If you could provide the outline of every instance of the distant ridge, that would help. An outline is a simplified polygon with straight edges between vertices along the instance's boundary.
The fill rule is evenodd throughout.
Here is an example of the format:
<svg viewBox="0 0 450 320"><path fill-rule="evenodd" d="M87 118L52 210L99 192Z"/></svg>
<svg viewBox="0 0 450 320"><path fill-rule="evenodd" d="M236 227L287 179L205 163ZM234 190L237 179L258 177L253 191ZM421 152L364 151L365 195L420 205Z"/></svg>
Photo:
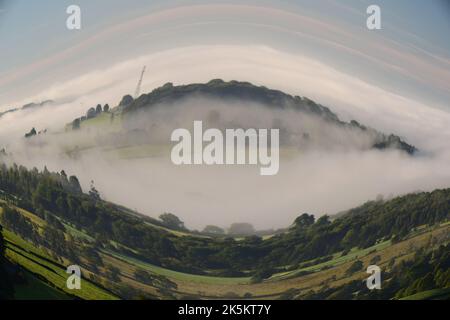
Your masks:
<svg viewBox="0 0 450 320"><path fill-rule="evenodd" d="M39 103L34 103L34 102L23 105L21 108L12 108L3 112L0 112L0 117L1 117L9 113L12 113L21 110L26 110L39 108L45 106L54 104L54 101L52 100L46 100Z"/></svg>
<svg viewBox="0 0 450 320"><path fill-rule="evenodd" d="M376 135L376 141L372 147L375 149L385 149L392 148L401 150L411 155L417 151L416 147L405 142L400 137L393 134L387 135L376 130L365 126L354 120L347 122L341 121L336 114L328 108L305 97L295 96L290 95L278 90L269 89L263 86L256 86L248 82L231 81L227 82L220 79L215 79L203 84L194 84L175 86L171 83L167 83L161 87L155 89L150 93L142 95L133 101L130 100L128 105L123 110L124 115L161 104L171 105L176 103L182 99L199 96L231 101L236 100L256 103L260 103L269 107L274 108L290 110L294 110L317 116L333 124L340 126L359 129L362 131L370 131Z"/></svg>

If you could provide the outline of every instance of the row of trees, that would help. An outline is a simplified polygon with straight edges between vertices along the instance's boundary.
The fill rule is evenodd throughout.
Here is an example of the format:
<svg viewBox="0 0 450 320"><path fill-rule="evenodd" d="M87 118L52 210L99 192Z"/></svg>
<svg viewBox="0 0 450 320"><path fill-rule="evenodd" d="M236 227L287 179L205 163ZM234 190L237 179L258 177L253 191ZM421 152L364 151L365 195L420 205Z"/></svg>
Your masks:
<svg viewBox="0 0 450 320"><path fill-rule="evenodd" d="M76 119L72 121L72 129L75 130L79 129L83 121L94 118L101 114L103 112L109 112L110 108L109 104L105 104L103 107L99 104L95 107L96 108L92 107L87 110L86 115Z"/></svg>
<svg viewBox="0 0 450 320"><path fill-rule="evenodd" d="M252 224L248 223L232 223L228 229L229 230L226 230L214 225L208 225L204 228L202 232L206 234L215 235L223 235L227 234L230 236L246 236L253 235L257 232L256 231Z"/></svg>

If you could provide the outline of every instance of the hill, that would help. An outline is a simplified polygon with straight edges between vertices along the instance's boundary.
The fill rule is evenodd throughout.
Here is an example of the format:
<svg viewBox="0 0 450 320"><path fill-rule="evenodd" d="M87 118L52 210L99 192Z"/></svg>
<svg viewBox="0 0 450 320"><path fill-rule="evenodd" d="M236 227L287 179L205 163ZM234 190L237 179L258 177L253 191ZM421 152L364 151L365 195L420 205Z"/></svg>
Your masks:
<svg viewBox="0 0 450 320"><path fill-rule="evenodd" d="M293 96L280 91L254 85L250 83L234 81L227 82L217 79L204 84L194 84L175 86L169 83L135 99L128 95L124 96L118 106L104 112L100 106L90 108L85 114L66 125L66 131L83 129L95 131L101 138L101 145L108 145L132 157L137 156L157 154L162 144L166 143L169 132L187 120L182 110L191 115L195 115L195 120L201 120L220 129L231 127L254 128L262 125L267 118L272 118L271 127L280 129L280 146L288 153L299 148L303 150L310 148L324 148L328 150L341 147L361 150L376 149L382 150L391 149L400 150L410 155L416 154L417 149L394 134L386 134L361 124L355 120L348 122L341 121L330 109L305 97ZM245 111L256 105L260 111L254 109L250 120L245 117L236 118L229 114L231 107L239 105ZM206 100L210 108L198 109L193 108L194 105L202 105ZM196 103L185 103L196 98ZM161 112L161 105L166 112ZM218 108L211 108L217 104Z"/></svg>
<svg viewBox="0 0 450 320"><path fill-rule="evenodd" d="M269 89L263 86L256 86L250 83L235 81L225 82L219 79L216 79L204 84L194 84L175 86L170 83L158 88L147 94L144 94L135 100L123 99L120 105L125 117L130 115L139 111L147 110L159 105L175 105L189 98L196 98L201 97L205 98L216 99L222 102L243 102L258 103L277 110L293 110L319 118L330 124L343 128L358 130L363 134L371 134L376 136L371 148L381 149L394 148L413 154L418 150L415 147L407 143L397 136L392 134L384 134L361 124L355 120L348 122L341 121L336 114L332 112L329 108L315 102L305 97L295 96L290 95L278 90Z"/></svg>
<svg viewBox="0 0 450 320"><path fill-rule="evenodd" d="M39 103L32 102L24 105L22 107L18 108L11 108L2 112L0 112L0 118L6 114L16 112L20 110L28 110L40 108L45 106L49 106L54 104L55 102L52 100L46 100Z"/></svg>
<svg viewBox="0 0 450 320"><path fill-rule="evenodd" d="M0 220L7 240L6 253L8 259L47 284L64 291L63 283L64 265L80 264L91 288L78 297L90 299L119 296L123 298L152 297L166 298L193 295L205 298L222 297L243 297L248 293L257 297L314 298L352 297L350 293L363 290L356 280L366 277L364 270L354 270L353 264L358 261L364 266L374 262L390 271L387 277L396 279L381 296L385 298L403 298L423 291L446 288L449 284L448 255L450 204L450 189L412 194L386 201L369 202L332 221L326 216L316 219L308 214L300 215L288 231L264 240L253 235L238 241L227 237L201 237L186 230L181 236L167 227L154 224L132 211L80 192L73 177L69 179L65 174L33 171L17 166L7 167L3 165L0 169L0 188L2 196ZM417 263L417 276L401 277L402 272L412 267L410 263ZM360 294L359 298L372 298L367 294ZM302 288L314 288L314 294Z"/></svg>

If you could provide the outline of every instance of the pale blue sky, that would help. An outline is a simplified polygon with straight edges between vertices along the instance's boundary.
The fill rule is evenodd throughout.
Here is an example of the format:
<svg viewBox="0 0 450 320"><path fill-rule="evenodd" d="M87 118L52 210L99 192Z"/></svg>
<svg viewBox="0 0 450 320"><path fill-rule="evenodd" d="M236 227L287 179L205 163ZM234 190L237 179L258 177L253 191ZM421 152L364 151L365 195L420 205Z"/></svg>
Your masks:
<svg viewBox="0 0 450 320"><path fill-rule="evenodd" d="M59 81L66 81L94 67L106 68L115 62L152 52L191 45L233 43L266 45L276 49L315 57L343 71L383 85L426 97L432 101L444 104L450 96L449 88L445 81L438 83L443 76L430 71L429 78L421 79L428 64L449 74L450 46L449 36L450 6L445 0L419 0L335 1L331 0L317 1L296 0L274 1L242 1L126 0L53 0L31 1L24 0L0 1L0 38L1 48L0 71L0 109L4 109L6 104L25 98L24 90L32 95ZM126 25L127 21L171 8L194 7L201 4L235 4L270 8L311 18L339 27L344 33L330 35L330 39L345 47L361 52L370 58L357 58L345 51L327 47L327 43L318 41L326 36L327 29L316 31L313 22L310 29L306 28L308 21L298 25L284 20L281 15L271 17L249 13L241 14L238 6L235 11L222 12L209 11L215 14L210 18L206 13L191 14L188 18L181 14L179 18L159 21L129 29L113 31L105 36L104 32L118 25ZM411 47L416 57L427 64L422 66L408 65L384 56L386 51L377 52L366 47L365 42L382 43L383 39L392 40L386 46L397 45L405 52ZM382 31L369 32L365 27L365 8L374 3L380 5L382 12ZM69 31L65 28L66 6L77 3L82 9L82 31ZM401 69L407 69L408 73L389 74L376 63L369 63L374 59L392 64ZM89 44L78 51L71 49L90 39ZM435 58L443 59L442 66L436 66ZM53 60L41 63L49 57ZM102 36L92 40L98 34Z"/></svg>
<svg viewBox="0 0 450 320"><path fill-rule="evenodd" d="M33 101L56 100L56 105L9 113L0 118L0 144L27 166L70 171L88 183L92 178L108 199L150 214L171 211L195 227L208 223L221 224L247 219L261 227L287 225L295 212L331 213L353 207L380 194L397 194L448 187L450 154L450 74L449 7L444 0L226 0L219 1L161 0L0 0L0 111ZM143 65L147 66L141 92L146 93L167 82L178 84L209 81L214 78L247 81L297 95L306 96L328 107L346 122L352 119L383 132L397 134L423 152L424 156L411 158L393 152L335 153L306 152L297 159L292 156L274 180L255 180L243 171L224 171L224 175L197 175L197 169L189 175L176 175L165 165L155 165L160 159L137 159L131 163L115 162L112 152L103 158L100 150L90 150L78 161L69 161L58 148L77 144L78 137L58 134L65 125L84 114L90 107L107 103L113 108L125 94L134 94ZM289 118L291 113L270 115L250 105L248 109L231 110L230 117L254 117L264 123L272 117ZM66 30L66 6L77 3L82 8L82 31ZM369 4L379 4L382 11L382 30L371 31L366 28L366 9ZM33 127L49 131L35 154L22 136ZM124 193L120 186L124 184L140 192ZM193 115L204 108L192 105ZM200 183L190 184L193 173Z"/></svg>

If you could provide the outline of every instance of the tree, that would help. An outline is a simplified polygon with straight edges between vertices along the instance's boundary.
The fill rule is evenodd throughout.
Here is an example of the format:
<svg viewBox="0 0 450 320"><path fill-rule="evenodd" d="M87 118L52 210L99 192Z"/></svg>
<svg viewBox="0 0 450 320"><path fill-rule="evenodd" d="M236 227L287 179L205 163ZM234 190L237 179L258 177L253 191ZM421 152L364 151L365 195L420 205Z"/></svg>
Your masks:
<svg viewBox="0 0 450 320"><path fill-rule="evenodd" d="M96 114L96 109L92 108L91 108L87 111L86 116L87 117L85 118L90 119L95 117L97 113Z"/></svg>
<svg viewBox="0 0 450 320"><path fill-rule="evenodd" d="M72 128L73 130L77 130L80 129L80 124L81 122L79 118L78 118L74 120L73 120L72 124Z"/></svg>
<svg viewBox="0 0 450 320"><path fill-rule="evenodd" d="M379 255L375 255L375 256L371 258L370 263L371 265L375 265L382 260L381 256Z"/></svg>
<svg viewBox="0 0 450 320"><path fill-rule="evenodd" d="M108 265L106 268L106 277L112 281L117 282L121 282L120 276L121 274L121 270L116 267L112 265Z"/></svg>
<svg viewBox="0 0 450 320"><path fill-rule="evenodd" d="M125 95L122 99L119 104L119 106L126 106L130 104L134 101L133 97L130 95Z"/></svg>
<svg viewBox="0 0 450 320"><path fill-rule="evenodd" d="M265 279L267 279L271 277L274 273L274 270L271 268L266 266L256 271L254 275L252 276L251 281L253 283L257 283L261 282Z"/></svg>
<svg viewBox="0 0 450 320"><path fill-rule="evenodd" d="M25 138L29 138L36 135L37 133L35 128L34 127L30 130L31 131L25 134Z"/></svg>
<svg viewBox="0 0 450 320"><path fill-rule="evenodd" d="M359 260L358 260L354 262L353 262L351 266L346 270L346 274L349 275L355 274L354 273L362 270L364 265L363 266L363 262Z"/></svg>
<svg viewBox="0 0 450 320"><path fill-rule="evenodd" d="M315 220L314 216L307 213L303 213L303 214L296 218L294 222L295 226L301 228L306 228L314 224Z"/></svg>
<svg viewBox="0 0 450 320"><path fill-rule="evenodd" d="M85 247L84 246L82 253L83 257L87 260L89 265L91 266L95 266L96 268L100 267L104 265L103 261L97 250L93 247L93 246L89 245ZM96 270L91 270L94 271Z"/></svg>
<svg viewBox="0 0 450 320"><path fill-rule="evenodd" d="M358 231L354 231L356 230L352 228L346 233L341 242L342 242L342 245L348 249L350 249L357 238L358 236Z"/></svg>
<svg viewBox="0 0 450 320"><path fill-rule="evenodd" d="M138 281L148 285L152 285L153 283L154 278L146 271L138 268L138 269L135 270L134 275L135 279Z"/></svg>
<svg viewBox="0 0 450 320"><path fill-rule="evenodd" d="M255 233L255 230L253 226L249 223L234 223L229 227L228 234L233 235L251 235Z"/></svg>
<svg viewBox="0 0 450 320"><path fill-rule="evenodd" d="M318 226L322 226L330 224L329 216L328 215L325 215L321 216L318 220L317 218L316 225Z"/></svg>
<svg viewBox="0 0 450 320"><path fill-rule="evenodd" d="M91 198L97 201L101 200L100 194L99 193L97 189L96 189L94 185L94 181L91 181L91 185L90 189L89 194Z"/></svg>
<svg viewBox="0 0 450 320"><path fill-rule="evenodd" d="M225 230L217 226L211 225L207 225L203 230L202 232L204 233L220 235L224 235L225 234Z"/></svg>
<svg viewBox="0 0 450 320"><path fill-rule="evenodd" d="M3 225L8 228L8 230L12 231L26 239L33 240L37 237L36 227L30 219L30 218L26 217L21 214L16 210L7 206L3 206L3 213L0 217Z"/></svg>
<svg viewBox="0 0 450 320"><path fill-rule="evenodd" d="M96 107L96 114L98 114L102 113L102 107L99 103Z"/></svg>
<svg viewBox="0 0 450 320"><path fill-rule="evenodd" d="M79 182L78 178L75 176L70 176L69 179L70 191L71 191L77 194L81 194L82 193L82 189Z"/></svg>
<svg viewBox="0 0 450 320"><path fill-rule="evenodd" d="M159 218L165 226L171 229L178 230L186 230L185 225L184 227L184 222L180 220L177 216L171 213L164 213L159 216Z"/></svg>
<svg viewBox="0 0 450 320"><path fill-rule="evenodd" d="M104 113L105 112L109 112L110 108L109 104L105 104L103 108Z"/></svg>

